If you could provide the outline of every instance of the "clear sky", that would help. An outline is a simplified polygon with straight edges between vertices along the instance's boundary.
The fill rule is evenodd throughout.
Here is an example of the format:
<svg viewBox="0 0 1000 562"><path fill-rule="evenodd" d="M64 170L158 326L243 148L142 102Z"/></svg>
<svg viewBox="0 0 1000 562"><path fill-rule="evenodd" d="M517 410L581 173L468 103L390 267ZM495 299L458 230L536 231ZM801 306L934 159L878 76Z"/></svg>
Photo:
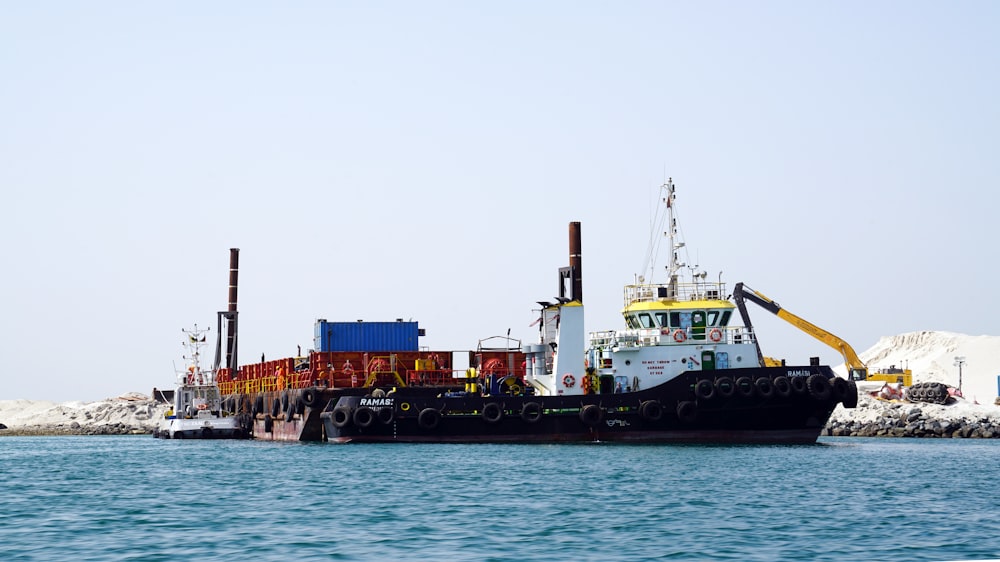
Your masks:
<svg viewBox="0 0 1000 562"><path fill-rule="evenodd" d="M847 339L861 353L883 336L924 329L996 335L998 258L995 242L999 196L1000 3L990 2L144 2L7 2L0 4L0 184L3 194L0 291L0 399L92 400L171 385L185 327L212 325L227 301L229 247L240 247L240 350L243 361L290 356L312 346L313 321L416 319L428 333L421 344L437 350L472 350L480 338L506 333L534 342L533 307L557 294L557 267L568 265L567 223L581 220L587 331L620 327L621 287L642 270L656 188L669 175L678 186L678 214L693 259L714 278L745 282L790 310ZM752 310L765 353L798 362L842 363L840 355L761 310Z"/></svg>

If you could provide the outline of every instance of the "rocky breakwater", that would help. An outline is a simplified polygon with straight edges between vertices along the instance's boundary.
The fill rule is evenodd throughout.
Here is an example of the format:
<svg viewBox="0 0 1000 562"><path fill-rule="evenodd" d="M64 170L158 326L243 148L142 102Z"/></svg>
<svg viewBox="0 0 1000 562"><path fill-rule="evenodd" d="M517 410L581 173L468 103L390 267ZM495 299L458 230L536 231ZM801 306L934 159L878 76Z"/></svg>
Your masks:
<svg viewBox="0 0 1000 562"><path fill-rule="evenodd" d="M952 438L1000 438L1000 406L975 404L959 398L946 405L879 400L862 393L856 409L846 409L838 405L821 435L828 436Z"/></svg>
<svg viewBox="0 0 1000 562"><path fill-rule="evenodd" d="M0 401L0 436L7 435L119 435L151 433L169 406L165 403L153 401L150 397L139 393L129 393L121 396L95 402L75 402L57 403L45 401L15 400Z"/></svg>

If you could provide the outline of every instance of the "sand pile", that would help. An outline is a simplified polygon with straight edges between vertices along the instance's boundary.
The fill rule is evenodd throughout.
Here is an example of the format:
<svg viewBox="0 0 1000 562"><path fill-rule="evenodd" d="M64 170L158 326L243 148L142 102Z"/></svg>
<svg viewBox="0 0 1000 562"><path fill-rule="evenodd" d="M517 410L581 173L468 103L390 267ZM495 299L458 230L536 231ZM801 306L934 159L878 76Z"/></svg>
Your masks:
<svg viewBox="0 0 1000 562"><path fill-rule="evenodd" d="M940 382L952 387L962 387L965 398L971 402L977 401L982 404L993 404L1000 390L1000 336L981 335L977 336L939 331L922 331L883 337L872 347L858 354L871 373L892 366L911 370L914 382ZM964 360L961 381L956 361L959 357ZM847 370L843 365L834 368L841 376L846 376Z"/></svg>

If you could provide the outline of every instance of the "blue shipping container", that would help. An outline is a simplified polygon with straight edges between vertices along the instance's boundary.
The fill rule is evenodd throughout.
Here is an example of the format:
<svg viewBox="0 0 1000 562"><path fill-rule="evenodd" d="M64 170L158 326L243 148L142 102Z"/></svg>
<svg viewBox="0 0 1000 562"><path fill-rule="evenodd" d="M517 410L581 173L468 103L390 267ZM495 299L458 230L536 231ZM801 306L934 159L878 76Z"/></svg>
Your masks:
<svg viewBox="0 0 1000 562"><path fill-rule="evenodd" d="M314 335L314 349L323 352L332 352L341 351L364 352L419 351L418 338L421 334L417 322L331 322L321 319L316 321Z"/></svg>

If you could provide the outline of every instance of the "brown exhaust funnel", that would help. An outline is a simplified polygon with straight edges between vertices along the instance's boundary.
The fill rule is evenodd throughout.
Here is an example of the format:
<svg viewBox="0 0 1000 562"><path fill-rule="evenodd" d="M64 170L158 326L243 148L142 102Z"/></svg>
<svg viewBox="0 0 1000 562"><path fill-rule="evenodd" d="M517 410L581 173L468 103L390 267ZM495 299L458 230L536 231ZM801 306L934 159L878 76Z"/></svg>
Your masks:
<svg viewBox="0 0 1000 562"><path fill-rule="evenodd" d="M559 297L565 301L577 301L582 304L582 273L581 228L581 222L570 222L569 227L569 250L570 266L559 268ZM567 279L569 283L569 296L565 295L567 291L566 283Z"/></svg>
<svg viewBox="0 0 1000 562"><path fill-rule="evenodd" d="M228 311L227 334L226 357L226 365L230 367L234 366L233 358L236 356L236 328L237 298L238 272L239 252L239 248L230 248L230 264L228 298Z"/></svg>
<svg viewBox="0 0 1000 562"><path fill-rule="evenodd" d="M571 222L569 225L569 250L572 290L571 299L578 301L582 304L583 300L582 293L582 265L581 222Z"/></svg>

